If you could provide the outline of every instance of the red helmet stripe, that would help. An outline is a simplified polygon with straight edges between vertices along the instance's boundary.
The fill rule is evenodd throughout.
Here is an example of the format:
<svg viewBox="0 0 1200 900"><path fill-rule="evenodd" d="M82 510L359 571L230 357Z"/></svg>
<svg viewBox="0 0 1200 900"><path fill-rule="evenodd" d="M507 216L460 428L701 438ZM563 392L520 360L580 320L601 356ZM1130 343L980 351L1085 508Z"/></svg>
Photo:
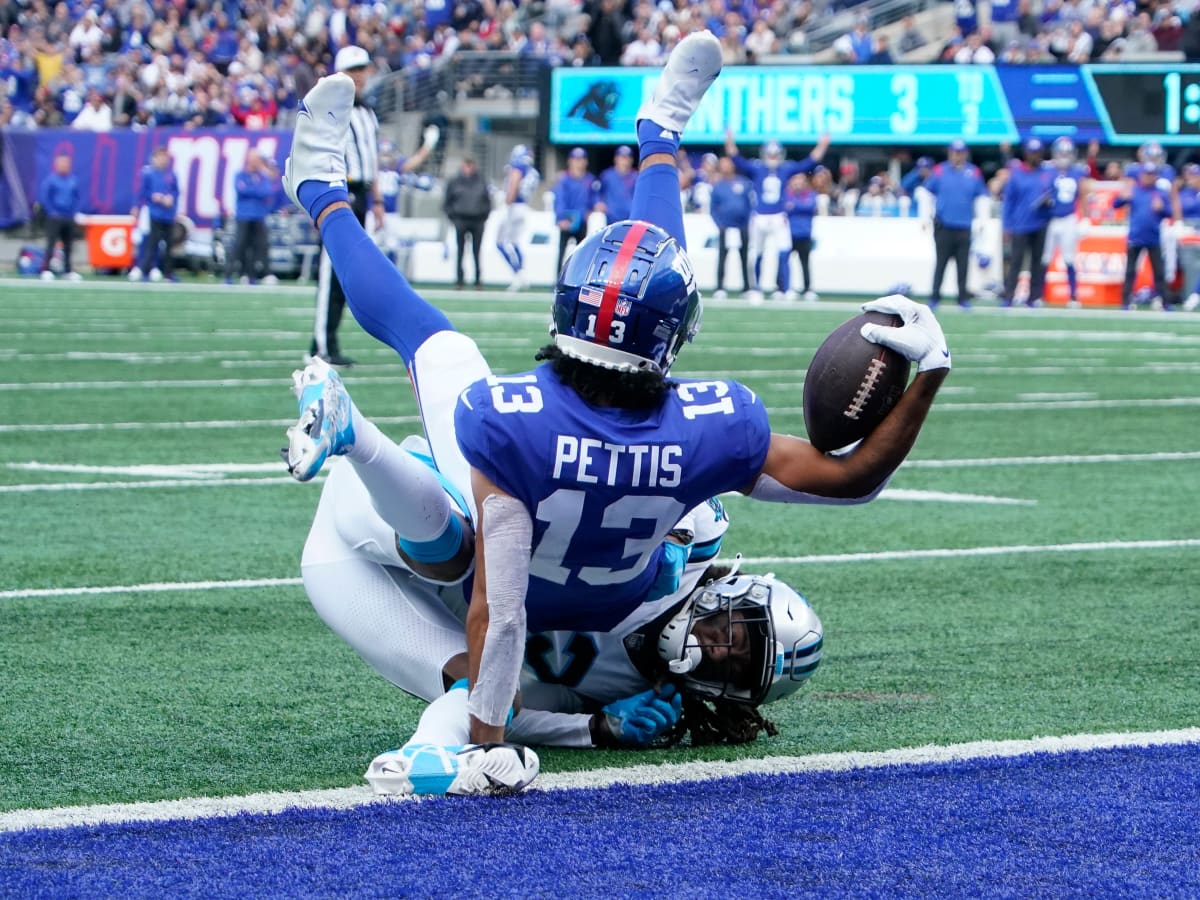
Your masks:
<svg viewBox="0 0 1200 900"><path fill-rule="evenodd" d="M611 325L619 293L631 261L647 228L646 223L634 221L631 226L619 250L615 261L609 272L596 321L595 338L597 343L607 345L610 337Z"/></svg>

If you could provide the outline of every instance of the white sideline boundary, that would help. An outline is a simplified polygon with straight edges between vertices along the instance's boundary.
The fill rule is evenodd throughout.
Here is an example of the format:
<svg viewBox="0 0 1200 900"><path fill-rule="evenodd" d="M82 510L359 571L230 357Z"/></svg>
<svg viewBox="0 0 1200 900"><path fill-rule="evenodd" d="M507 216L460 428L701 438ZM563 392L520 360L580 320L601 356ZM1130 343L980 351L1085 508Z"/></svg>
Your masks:
<svg viewBox="0 0 1200 900"><path fill-rule="evenodd" d="M729 761L674 763L603 768L592 771L542 775L528 791L539 792L604 788L619 785L649 785L705 781L751 774L770 775L851 771L1077 752L1088 752L1124 748L1200 744L1200 726L1181 730L1037 737L1023 740L982 741L879 751L861 751ZM421 802L421 798L378 797L365 785L358 787L213 798L192 798L153 802L18 810L0 814L0 832L139 822L191 821L248 814L271 814L300 809L351 809L377 803ZM455 798L448 802L471 802Z"/></svg>

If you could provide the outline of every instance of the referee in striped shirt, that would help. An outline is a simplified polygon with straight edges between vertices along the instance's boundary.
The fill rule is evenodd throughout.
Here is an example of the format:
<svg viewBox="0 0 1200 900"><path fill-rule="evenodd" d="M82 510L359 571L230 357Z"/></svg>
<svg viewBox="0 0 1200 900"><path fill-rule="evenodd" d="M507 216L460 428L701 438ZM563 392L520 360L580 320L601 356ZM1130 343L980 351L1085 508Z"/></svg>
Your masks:
<svg viewBox="0 0 1200 900"><path fill-rule="evenodd" d="M368 78L369 53L362 47L350 45L340 49L335 58L335 71L347 73L355 82L356 94L346 149L347 181L355 215L364 227L368 211L373 214L375 231L384 227L384 205L378 177L378 138L379 124L376 114L365 102L363 94ZM320 257L313 338L310 347L310 356L319 356L334 366L352 366L354 361L341 353L337 331L345 308L345 296L334 271L328 254L323 250Z"/></svg>

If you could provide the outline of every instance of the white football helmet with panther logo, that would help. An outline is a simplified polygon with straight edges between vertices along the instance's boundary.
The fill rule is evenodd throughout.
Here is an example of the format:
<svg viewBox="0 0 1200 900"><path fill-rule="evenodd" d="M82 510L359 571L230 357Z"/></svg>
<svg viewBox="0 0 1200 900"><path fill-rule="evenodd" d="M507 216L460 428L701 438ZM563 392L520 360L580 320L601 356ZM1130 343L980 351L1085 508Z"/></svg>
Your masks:
<svg viewBox="0 0 1200 900"><path fill-rule="evenodd" d="M659 637L659 652L673 674L682 677L682 687L706 698L730 700L754 706L793 694L813 673L820 663L823 640L823 625L804 597L772 575L733 574L700 587L667 626Z"/></svg>

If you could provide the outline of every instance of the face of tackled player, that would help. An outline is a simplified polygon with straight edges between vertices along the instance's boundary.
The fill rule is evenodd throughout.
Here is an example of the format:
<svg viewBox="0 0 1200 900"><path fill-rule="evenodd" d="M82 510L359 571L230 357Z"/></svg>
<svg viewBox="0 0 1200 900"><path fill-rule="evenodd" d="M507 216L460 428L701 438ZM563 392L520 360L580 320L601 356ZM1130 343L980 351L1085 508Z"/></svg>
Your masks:
<svg viewBox="0 0 1200 900"><path fill-rule="evenodd" d="M819 665L823 636L821 623L804 598L773 576L735 574L700 587L661 633L658 650L672 674L678 677L681 688L711 699L725 699L754 706L780 698L797 690Z"/></svg>
<svg viewBox="0 0 1200 900"><path fill-rule="evenodd" d="M748 620L746 610L726 610L694 623L691 630L691 638L700 645L701 659L690 674L693 678L714 683L725 683L739 691L751 691L757 684L752 649L752 640L762 640L760 631L750 637L755 624Z"/></svg>

